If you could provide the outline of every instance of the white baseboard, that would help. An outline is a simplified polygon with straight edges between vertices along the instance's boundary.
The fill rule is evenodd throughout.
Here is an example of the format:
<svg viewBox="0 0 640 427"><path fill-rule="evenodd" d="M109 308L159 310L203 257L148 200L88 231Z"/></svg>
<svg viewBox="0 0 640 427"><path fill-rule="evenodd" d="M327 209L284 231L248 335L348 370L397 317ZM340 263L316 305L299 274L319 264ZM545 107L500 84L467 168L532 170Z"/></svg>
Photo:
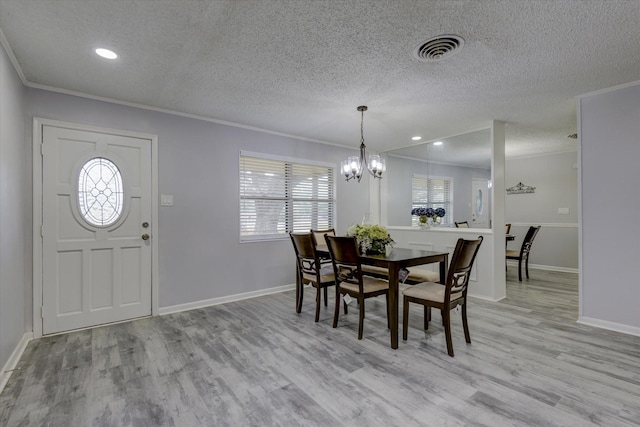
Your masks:
<svg viewBox="0 0 640 427"><path fill-rule="evenodd" d="M640 337L640 327L638 327L612 322L583 316L579 316L577 323L609 330Z"/></svg>
<svg viewBox="0 0 640 427"><path fill-rule="evenodd" d="M479 295L474 295L470 293L468 293L468 297L476 299L478 299L491 302L498 302L506 298L507 297L502 297L497 299L491 298L485 296Z"/></svg>
<svg viewBox="0 0 640 427"><path fill-rule="evenodd" d="M33 339L33 332L25 332L23 336L0 372L0 393L1 393L9 379L12 373L16 368L25 349L29 341Z"/></svg>
<svg viewBox="0 0 640 427"><path fill-rule="evenodd" d="M198 301L159 308L158 313L159 315L163 315L175 313L207 307L226 303L236 301L258 297L271 294L283 292L295 289L295 284L281 286L238 294Z"/></svg>
<svg viewBox="0 0 640 427"><path fill-rule="evenodd" d="M531 269L537 269L549 271L565 272L578 274L580 269L574 268L563 267L557 266L531 264L530 262L529 267ZM507 263L508 266L514 266L517 270L518 261L508 260ZM523 266L523 275L524 273L524 264Z"/></svg>

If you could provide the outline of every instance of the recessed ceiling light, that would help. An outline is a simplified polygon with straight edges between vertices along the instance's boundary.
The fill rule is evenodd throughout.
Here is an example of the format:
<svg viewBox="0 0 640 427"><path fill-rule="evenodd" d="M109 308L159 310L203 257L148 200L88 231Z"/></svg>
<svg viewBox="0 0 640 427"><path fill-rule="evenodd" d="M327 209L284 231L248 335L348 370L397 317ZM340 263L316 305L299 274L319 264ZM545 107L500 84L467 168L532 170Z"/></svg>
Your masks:
<svg viewBox="0 0 640 427"><path fill-rule="evenodd" d="M433 143L433 145L438 146L443 144L443 142L441 141L437 141Z"/></svg>
<svg viewBox="0 0 640 427"><path fill-rule="evenodd" d="M116 53L110 50L102 48L99 48L95 50L96 54L104 58L109 59L115 59L119 56Z"/></svg>
<svg viewBox="0 0 640 427"><path fill-rule="evenodd" d="M423 138L420 136L415 136L411 138L412 140L417 141L421 140Z"/></svg>

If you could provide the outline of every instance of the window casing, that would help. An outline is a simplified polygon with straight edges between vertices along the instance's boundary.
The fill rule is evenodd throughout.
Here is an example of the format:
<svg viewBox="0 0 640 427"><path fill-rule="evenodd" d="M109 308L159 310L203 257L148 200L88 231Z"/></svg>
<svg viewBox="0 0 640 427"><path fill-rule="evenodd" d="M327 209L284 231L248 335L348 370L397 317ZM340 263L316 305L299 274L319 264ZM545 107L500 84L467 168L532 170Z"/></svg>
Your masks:
<svg viewBox="0 0 640 427"><path fill-rule="evenodd" d="M257 153L240 152L240 241L266 240L286 238L289 232L303 232L312 229L334 228L335 220L335 200L334 165L266 155Z"/></svg>
<svg viewBox="0 0 640 427"><path fill-rule="evenodd" d="M442 224L446 224L451 225L453 216L453 178L447 177L438 177L430 176L429 178L421 175L412 175L412 208L425 207L430 207L434 209L441 207L445 209L446 213L442 220ZM418 225L418 216L412 216L412 225Z"/></svg>

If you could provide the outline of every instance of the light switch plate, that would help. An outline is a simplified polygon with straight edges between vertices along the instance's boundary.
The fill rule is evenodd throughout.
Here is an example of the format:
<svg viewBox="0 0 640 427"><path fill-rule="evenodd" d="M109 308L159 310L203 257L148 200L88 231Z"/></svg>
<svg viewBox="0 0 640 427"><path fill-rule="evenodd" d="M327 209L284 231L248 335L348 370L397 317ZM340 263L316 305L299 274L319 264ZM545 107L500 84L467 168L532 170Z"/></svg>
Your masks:
<svg viewBox="0 0 640 427"><path fill-rule="evenodd" d="M161 195L161 206L173 206L173 195Z"/></svg>
<svg viewBox="0 0 640 427"><path fill-rule="evenodd" d="M569 208L558 208L558 214L564 215L568 215L569 213Z"/></svg>

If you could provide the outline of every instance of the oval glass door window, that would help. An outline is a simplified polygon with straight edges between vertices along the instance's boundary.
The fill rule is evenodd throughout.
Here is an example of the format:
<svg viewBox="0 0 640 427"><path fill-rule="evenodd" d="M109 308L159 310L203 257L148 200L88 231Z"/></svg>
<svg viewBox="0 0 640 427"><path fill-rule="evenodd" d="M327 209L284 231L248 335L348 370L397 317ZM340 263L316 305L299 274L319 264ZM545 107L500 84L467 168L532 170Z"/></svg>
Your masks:
<svg viewBox="0 0 640 427"><path fill-rule="evenodd" d="M103 158L94 158L86 162L80 171L78 185L78 197L80 213L89 224L102 227L115 223L122 216L124 200L122 176L116 165L110 160Z"/></svg>
<svg viewBox="0 0 640 427"><path fill-rule="evenodd" d="M476 215L482 215L483 211L483 197L482 190L478 189L476 196Z"/></svg>

